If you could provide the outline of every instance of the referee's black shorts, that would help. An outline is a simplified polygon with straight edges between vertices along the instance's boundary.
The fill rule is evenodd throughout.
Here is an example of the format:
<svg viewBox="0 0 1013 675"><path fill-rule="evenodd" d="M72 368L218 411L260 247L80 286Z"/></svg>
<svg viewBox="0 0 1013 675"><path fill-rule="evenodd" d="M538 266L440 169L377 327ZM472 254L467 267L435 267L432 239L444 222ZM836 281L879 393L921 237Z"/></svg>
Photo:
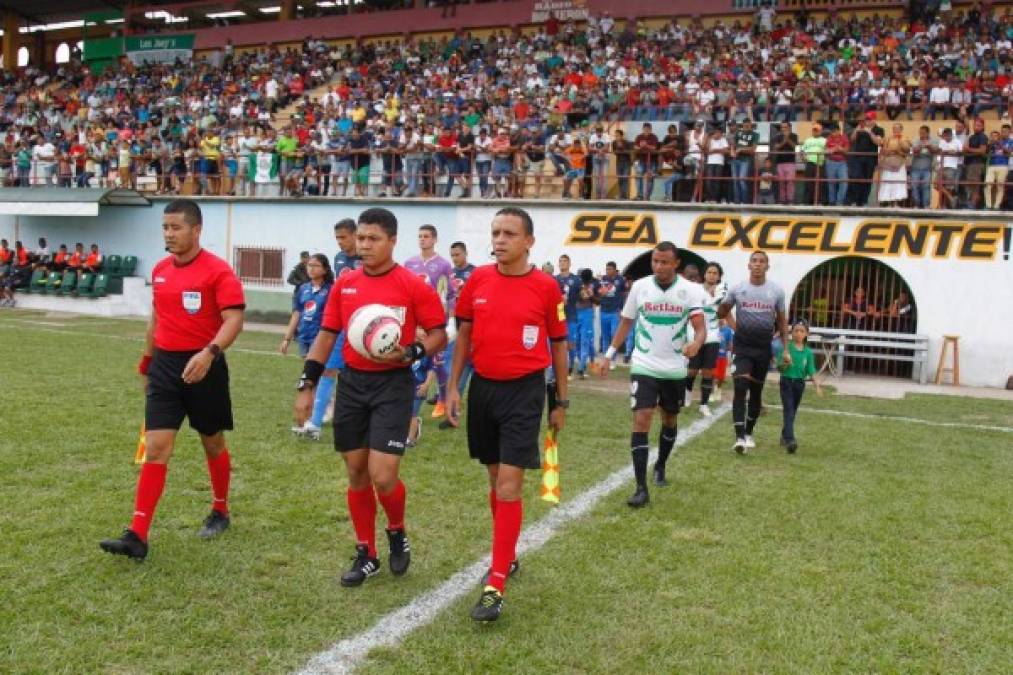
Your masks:
<svg viewBox="0 0 1013 675"><path fill-rule="evenodd" d="M335 449L340 452L367 449L390 454L403 455L409 433L415 392L414 378L409 368L401 368L383 371L365 371L346 367L341 371L333 418Z"/></svg>
<svg viewBox="0 0 1013 675"><path fill-rule="evenodd" d="M765 348L761 347L743 346L736 344L732 366L732 376L736 378L745 377L761 383L765 381L769 370L772 356L772 350L769 346Z"/></svg>
<svg viewBox="0 0 1013 675"><path fill-rule="evenodd" d="M195 351L179 352L156 350L149 366L145 413L145 430L179 430L184 418L188 418L190 426L202 435L211 436L221 431L233 429L233 417L230 397L228 368L224 355L215 358L206 375L200 382L191 385L183 382L182 373Z"/></svg>
<svg viewBox="0 0 1013 675"><path fill-rule="evenodd" d="M712 370L716 365L720 346L718 342L703 343L704 344L694 357L689 359L688 368L691 370Z"/></svg>
<svg viewBox="0 0 1013 675"><path fill-rule="evenodd" d="M467 412L467 433L470 456L485 465L502 463L527 469L537 469L541 467L539 443L539 435L546 392L544 371L539 370L516 379L503 381L491 380L474 373L469 386Z"/></svg>

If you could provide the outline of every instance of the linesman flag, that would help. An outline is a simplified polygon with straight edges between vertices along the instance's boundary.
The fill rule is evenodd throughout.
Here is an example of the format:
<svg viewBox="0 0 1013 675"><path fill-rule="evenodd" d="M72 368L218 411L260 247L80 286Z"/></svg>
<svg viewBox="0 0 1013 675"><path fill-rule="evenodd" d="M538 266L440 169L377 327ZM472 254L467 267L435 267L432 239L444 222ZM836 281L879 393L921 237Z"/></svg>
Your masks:
<svg viewBox="0 0 1013 675"><path fill-rule="evenodd" d="M139 438L134 460L137 465L145 463L146 453L145 426L142 421Z"/></svg>
<svg viewBox="0 0 1013 675"><path fill-rule="evenodd" d="M546 431L544 443L541 495L541 499L554 504L558 504L560 500L559 465L558 458L558 446L551 428Z"/></svg>

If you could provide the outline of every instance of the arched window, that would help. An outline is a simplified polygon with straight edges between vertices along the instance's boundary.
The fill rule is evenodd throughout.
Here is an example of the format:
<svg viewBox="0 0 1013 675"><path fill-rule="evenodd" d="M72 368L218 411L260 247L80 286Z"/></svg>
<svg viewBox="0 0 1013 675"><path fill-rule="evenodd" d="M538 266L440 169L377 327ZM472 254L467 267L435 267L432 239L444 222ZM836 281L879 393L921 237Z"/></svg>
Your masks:
<svg viewBox="0 0 1013 675"><path fill-rule="evenodd" d="M22 46L18 51L17 60L17 67L26 67L29 63L30 57L30 53L27 47Z"/></svg>
<svg viewBox="0 0 1013 675"><path fill-rule="evenodd" d="M55 52L55 64L61 64L68 63L70 60L70 46L65 42L58 46Z"/></svg>

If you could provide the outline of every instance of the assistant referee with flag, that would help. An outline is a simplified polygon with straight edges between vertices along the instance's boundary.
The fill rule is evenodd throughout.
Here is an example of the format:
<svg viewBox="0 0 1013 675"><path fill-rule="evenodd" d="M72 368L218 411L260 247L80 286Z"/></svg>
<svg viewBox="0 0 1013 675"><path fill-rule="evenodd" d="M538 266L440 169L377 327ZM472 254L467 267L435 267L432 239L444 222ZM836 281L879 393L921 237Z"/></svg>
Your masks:
<svg viewBox="0 0 1013 675"><path fill-rule="evenodd" d="M459 422L460 394L457 386L469 356L475 371L469 388L467 418L468 445L471 457L486 465L490 487L489 500L493 518L492 566L479 601L470 612L475 621L494 622L501 612L506 579L516 567L515 553L523 518L522 488L525 469L540 468L539 435L546 393L544 370L552 364L556 377L555 402L548 422L557 435L563 429L567 407L567 327L561 293L555 279L530 265L528 257L535 240L531 215L519 208L510 207L499 210L492 221L492 244L496 263L477 268L463 287L455 308L458 330L447 394L448 420L456 427Z"/></svg>
<svg viewBox="0 0 1013 675"><path fill-rule="evenodd" d="M245 306L242 285L229 263L201 247L202 215L196 201L182 199L169 202L163 214L163 239L169 255L156 264L152 271L153 309L147 332L145 349L138 369L145 381L146 462L142 465L137 485L133 520L121 537L99 542L104 551L143 561L148 551L148 531L165 485L168 464L179 428L186 417L199 435L205 451L213 495L211 511L197 534L203 538L218 536L229 527L228 494L232 466L223 431L233 429L228 370L223 353L242 332Z"/></svg>

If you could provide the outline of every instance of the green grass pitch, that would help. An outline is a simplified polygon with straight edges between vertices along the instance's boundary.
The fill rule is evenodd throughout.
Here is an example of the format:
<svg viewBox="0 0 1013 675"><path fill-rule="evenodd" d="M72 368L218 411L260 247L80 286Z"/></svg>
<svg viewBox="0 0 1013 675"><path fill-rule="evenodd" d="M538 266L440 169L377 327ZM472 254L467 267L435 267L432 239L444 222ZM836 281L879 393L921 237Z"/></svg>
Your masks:
<svg viewBox="0 0 1013 675"><path fill-rule="evenodd" d="M466 616L479 588L394 648L375 650L361 668L375 673L834 672L1008 673L1013 659L1013 434L976 426L1013 426L1010 402L923 396L888 402L809 393L798 418L799 455L789 457L778 448L779 411L772 407L759 423L755 453L736 457L728 417L677 451L670 465L671 487L652 490L651 506L634 513L623 504L632 484L604 498L589 515L566 526L543 548L523 558L521 574L509 584L504 615L495 626L477 627ZM337 581L353 552L342 465L327 441L298 441L287 433L299 359L274 355L278 336L248 331L229 355L237 430L228 437L233 458L232 529L216 542L194 536L211 503L206 470L195 434L184 428L152 530L150 557L142 565L101 553L96 541L119 533L129 520L137 471L133 458L143 407L135 366L141 349L142 322L64 317L10 310L0 313L0 534L0 671L13 673L290 672L336 641L359 633L489 552L490 529L484 471L468 459L462 431L441 433L427 416L422 442L403 462L413 559L409 575L395 580L386 570L361 589L343 589ZM559 443L564 502L628 463L629 413L620 370L613 393L605 385L574 382L569 426ZM537 499L537 472L527 482L526 523L542 519L553 508ZM951 428L895 419L891 416L968 425ZM816 408L883 416L849 417L814 412ZM679 417L683 428L698 417L695 409ZM768 387L767 404L776 405L776 390Z"/></svg>

